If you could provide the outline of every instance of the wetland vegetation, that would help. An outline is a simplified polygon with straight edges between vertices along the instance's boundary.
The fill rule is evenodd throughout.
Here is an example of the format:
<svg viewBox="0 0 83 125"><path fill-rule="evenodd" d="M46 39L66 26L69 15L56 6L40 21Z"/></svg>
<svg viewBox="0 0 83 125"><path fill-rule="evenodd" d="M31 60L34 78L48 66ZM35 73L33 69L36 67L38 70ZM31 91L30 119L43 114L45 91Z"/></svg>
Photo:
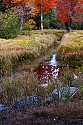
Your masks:
<svg viewBox="0 0 83 125"><path fill-rule="evenodd" d="M6 118L6 120L5 120L1 118L1 123L2 125L6 125L6 124L9 119L9 125L22 124L28 125L33 124L37 125L39 124L43 125L44 124L48 124L50 125L50 123L55 124L60 123L65 125L70 123L72 124L79 125L83 122L82 118L83 114L83 63L82 65L83 59L83 31L73 31L68 33L64 33L66 32L62 30L45 30L43 31L30 31L30 34L22 35L26 32L24 31L20 33L22 34L15 38L7 40L3 39L0 39L0 82L1 80L0 87L0 103L2 104L10 107L11 104L12 108L16 106L19 108L13 113L9 113L10 118ZM18 105L21 104L20 99L33 98L34 96L39 97L41 97L43 101L35 103L33 104L37 107L34 107L32 103L25 105L21 112L22 107L18 107L17 105ZM56 89L57 89L58 94L53 99L52 94L55 88ZM64 97L64 92L62 93L64 87L66 87L66 91L67 95L65 96ZM52 58L53 54L56 54L56 57L52 62ZM48 81L45 81L45 79L40 79L38 78L43 78L47 77ZM19 102L14 105L16 100L18 101L19 99ZM70 118L65 119L67 114ZM77 91L77 90L73 92L74 89L78 89L80 91ZM33 123L34 122L34 118L38 119ZM26 102L22 100L22 103L23 103ZM51 75L47 75L48 72ZM57 78L56 76L57 72L58 74ZM74 117L75 121L72 121ZM6 110L5 115L7 112ZM55 77L52 76L55 75ZM65 97L65 102L64 100Z"/></svg>

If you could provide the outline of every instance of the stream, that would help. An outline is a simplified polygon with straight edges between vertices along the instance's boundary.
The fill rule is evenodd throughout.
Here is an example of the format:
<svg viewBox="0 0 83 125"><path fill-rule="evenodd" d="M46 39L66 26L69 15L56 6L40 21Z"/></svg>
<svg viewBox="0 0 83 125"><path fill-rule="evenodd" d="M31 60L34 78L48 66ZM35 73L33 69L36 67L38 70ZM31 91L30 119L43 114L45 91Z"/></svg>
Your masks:
<svg viewBox="0 0 83 125"><path fill-rule="evenodd" d="M80 75L83 76L83 72L80 70L77 71L77 67L79 70L78 66L71 65L71 66L63 61L59 59L58 60L58 56L56 52L55 53L55 48L50 48L49 51L48 51L43 55L42 55L37 59L33 60L33 59L29 61L27 60L24 61L19 63L18 67L16 67L16 68L12 73L10 76L4 76L0 78L0 80L1 82L8 77L11 78L16 78L14 77L19 76L26 75L28 77L34 76L39 80L37 81L41 81L42 83L42 85L40 86L44 87L48 86L49 79L50 80L54 79L55 80L61 77L62 78L64 78L65 73L67 73L72 76L69 77L72 77L73 80L77 80ZM74 63L75 65L75 62Z"/></svg>
<svg viewBox="0 0 83 125"><path fill-rule="evenodd" d="M50 51L49 51L42 56L37 59L33 60L30 61L32 62L28 62L26 61L21 63L13 73L11 76L14 77L18 75L27 75L29 78L29 76L33 76L33 77L35 76L38 80L38 81L42 82L42 87L46 86L44 87L48 86L49 80L55 79L53 80L55 80L59 78L63 78L65 77L65 73L67 73L67 75L71 75L70 78L71 76L73 80L77 80L79 76L79 75L83 76L83 72L79 70L78 71L76 70L78 67L79 66L70 65L61 60L58 60L58 56L56 52L54 51L56 50L50 49Z"/></svg>

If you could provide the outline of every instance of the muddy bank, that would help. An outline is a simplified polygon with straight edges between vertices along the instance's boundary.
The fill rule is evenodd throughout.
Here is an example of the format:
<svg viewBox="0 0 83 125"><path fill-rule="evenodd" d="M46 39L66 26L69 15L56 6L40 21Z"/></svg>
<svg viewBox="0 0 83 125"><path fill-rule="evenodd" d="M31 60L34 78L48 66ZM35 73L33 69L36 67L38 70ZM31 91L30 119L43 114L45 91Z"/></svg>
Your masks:
<svg viewBox="0 0 83 125"><path fill-rule="evenodd" d="M12 118L11 115L9 118L5 119L1 119L0 121L0 125L52 125L50 124L55 125L82 125L83 123L83 106L81 103L80 105L77 103L71 103L67 104L59 103L57 106L57 104L55 105L43 107L44 108L40 107L39 109L35 109L31 110L26 109L26 111L20 112L14 112L16 113L12 114Z"/></svg>

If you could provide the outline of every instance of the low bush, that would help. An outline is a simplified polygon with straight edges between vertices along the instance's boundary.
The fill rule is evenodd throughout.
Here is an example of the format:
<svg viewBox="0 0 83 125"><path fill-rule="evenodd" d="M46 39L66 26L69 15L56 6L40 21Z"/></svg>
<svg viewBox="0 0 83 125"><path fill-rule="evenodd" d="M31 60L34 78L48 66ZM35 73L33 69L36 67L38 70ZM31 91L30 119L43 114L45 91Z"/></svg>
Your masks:
<svg viewBox="0 0 83 125"><path fill-rule="evenodd" d="M13 38L13 37L17 36L18 33L20 29L20 25L18 17L11 15L13 14L7 13L3 13L5 14L1 14L0 17L0 38L5 38L6 39Z"/></svg>
<svg viewBox="0 0 83 125"><path fill-rule="evenodd" d="M73 20L72 25L72 29L75 30L83 30L83 22L74 22Z"/></svg>
<svg viewBox="0 0 83 125"><path fill-rule="evenodd" d="M49 22L47 20L43 20L42 22L44 27L44 29L48 29L49 27Z"/></svg>
<svg viewBox="0 0 83 125"><path fill-rule="evenodd" d="M23 30L31 31L30 25L27 23L25 23Z"/></svg>

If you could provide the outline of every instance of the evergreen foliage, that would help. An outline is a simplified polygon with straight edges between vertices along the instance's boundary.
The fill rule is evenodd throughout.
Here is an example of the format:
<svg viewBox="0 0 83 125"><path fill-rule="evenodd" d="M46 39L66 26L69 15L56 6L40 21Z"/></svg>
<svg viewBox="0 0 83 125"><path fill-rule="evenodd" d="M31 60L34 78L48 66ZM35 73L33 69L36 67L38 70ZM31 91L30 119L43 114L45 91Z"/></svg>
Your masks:
<svg viewBox="0 0 83 125"><path fill-rule="evenodd" d="M5 13L0 15L0 38L4 38L7 39L15 37L18 33L20 29L20 27L19 29L20 25L18 17L14 16L11 14L7 12L5 12Z"/></svg>

